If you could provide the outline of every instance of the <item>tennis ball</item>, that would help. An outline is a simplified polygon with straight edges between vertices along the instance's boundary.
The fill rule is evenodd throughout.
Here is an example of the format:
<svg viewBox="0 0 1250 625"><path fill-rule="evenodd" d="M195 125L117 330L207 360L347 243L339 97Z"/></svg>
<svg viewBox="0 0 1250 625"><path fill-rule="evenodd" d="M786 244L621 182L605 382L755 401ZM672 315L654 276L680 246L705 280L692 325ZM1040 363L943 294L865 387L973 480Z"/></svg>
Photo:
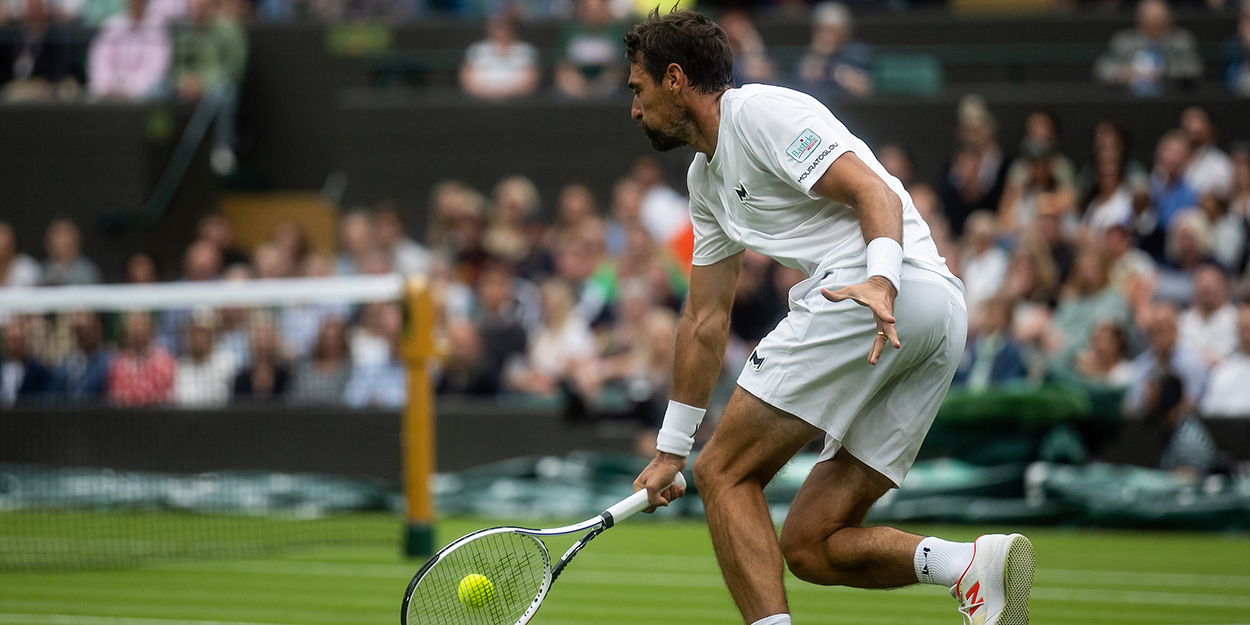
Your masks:
<svg viewBox="0 0 1250 625"><path fill-rule="evenodd" d="M494 591L493 585L489 579L483 575L474 573L464 577L459 584L457 592L459 600L470 607L479 608L491 601Z"/></svg>

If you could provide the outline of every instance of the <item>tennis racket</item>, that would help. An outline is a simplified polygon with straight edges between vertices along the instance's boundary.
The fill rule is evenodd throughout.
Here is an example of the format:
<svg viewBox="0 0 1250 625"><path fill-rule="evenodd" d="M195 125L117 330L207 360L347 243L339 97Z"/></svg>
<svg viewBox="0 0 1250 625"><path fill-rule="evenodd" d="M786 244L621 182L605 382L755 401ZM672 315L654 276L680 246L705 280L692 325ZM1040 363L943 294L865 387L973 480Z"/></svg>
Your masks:
<svg viewBox="0 0 1250 625"><path fill-rule="evenodd" d="M551 529L529 529L517 527L501 527L483 530L465 536L449 544L428 560L416 574L406 589L401 611L401 625L525 625L534 617L551 586L568 564L587 544L601 533L650 506L646 489L637 492L593 518L577 524ZM587 532L552 566L549 552L542 538L583 532ZM679 471L673 484L684 488L687 482Z"/></svg>

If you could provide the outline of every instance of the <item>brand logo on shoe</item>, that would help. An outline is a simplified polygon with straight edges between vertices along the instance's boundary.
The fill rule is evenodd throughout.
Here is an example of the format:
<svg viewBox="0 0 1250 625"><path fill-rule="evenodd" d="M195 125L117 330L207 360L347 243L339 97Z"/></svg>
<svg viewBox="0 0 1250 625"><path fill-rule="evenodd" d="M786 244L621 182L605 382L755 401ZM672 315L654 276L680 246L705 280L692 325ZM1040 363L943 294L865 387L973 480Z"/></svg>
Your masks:
<svg viewBox="0 0 1250 625"><path fill-rule="evenodd" d="M983 604L983 600L979 596L979 588L980 584L979 581L971 586L965 596L965 603L969 608L968 612L969 616L973 615Z"/></svg>

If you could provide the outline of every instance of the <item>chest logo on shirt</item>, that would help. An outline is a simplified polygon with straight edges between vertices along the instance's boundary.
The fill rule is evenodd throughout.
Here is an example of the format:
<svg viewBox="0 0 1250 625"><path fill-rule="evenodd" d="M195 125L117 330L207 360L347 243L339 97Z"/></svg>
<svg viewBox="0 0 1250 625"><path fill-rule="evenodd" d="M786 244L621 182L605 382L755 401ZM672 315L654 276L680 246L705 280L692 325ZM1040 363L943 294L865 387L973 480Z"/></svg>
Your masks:
<svg viewBox="0 0 1250 625"><path fill-rule="evenodd" d="M748 195L743 183L739 182L739 184L734 189L740 200L744 203Z"/></svg>
<svg viewBox="0 0 1250 625"><path fill-rule="evenodd" d="M821 137L809 128L806 128L786 149L788 155L799 162L804 162L815 150L821 143Z"/></svg>

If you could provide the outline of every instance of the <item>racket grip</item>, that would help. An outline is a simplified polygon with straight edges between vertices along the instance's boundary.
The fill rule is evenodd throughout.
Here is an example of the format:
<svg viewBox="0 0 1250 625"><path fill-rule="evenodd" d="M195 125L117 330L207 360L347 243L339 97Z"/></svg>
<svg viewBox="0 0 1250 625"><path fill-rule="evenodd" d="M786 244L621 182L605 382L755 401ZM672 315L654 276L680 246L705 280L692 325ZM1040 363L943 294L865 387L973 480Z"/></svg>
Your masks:
<svg viewBox="0 0 1250 625"><path fill-rule="evenodd" d="M643 489L636 492L628 498L612 506L602 514L606 522L606 526L610 527L634 515L650 506L647 490ZM686 487L686 481L682 473L678 471L672 484L682 487Z"/></svg>

